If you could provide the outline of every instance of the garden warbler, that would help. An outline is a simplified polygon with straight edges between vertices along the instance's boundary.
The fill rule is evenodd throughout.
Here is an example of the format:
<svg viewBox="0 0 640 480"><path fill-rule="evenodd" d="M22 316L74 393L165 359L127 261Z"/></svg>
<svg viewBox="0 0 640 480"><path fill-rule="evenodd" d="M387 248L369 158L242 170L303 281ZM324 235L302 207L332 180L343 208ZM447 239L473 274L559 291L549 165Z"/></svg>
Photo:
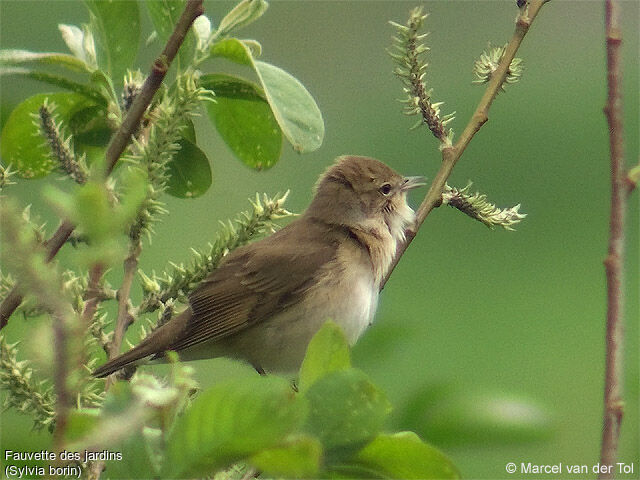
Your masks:
<svg viewBox="0 0 640 480"><path fill-rule="evenodd" d="M289 372L297 370L303 360L307 345L326 320L331 319L341 326L349 342L353 344L372 321L377 305L380 286L392 263L398 243L403 241L405 229L414 221L415 213L407 204L407 191L424 184L424 177L403 177L379 160L358 156L341 156L318 180L312 202L301 216L272 235L234 250L225 257L219 267L190 293L188 308L154 331L137 346L99 367L93 374L97 377L104 377L128 365L151 359L161 359L165 351L176 350L183 360L227 356L246 360L260 372Z"/></svg>

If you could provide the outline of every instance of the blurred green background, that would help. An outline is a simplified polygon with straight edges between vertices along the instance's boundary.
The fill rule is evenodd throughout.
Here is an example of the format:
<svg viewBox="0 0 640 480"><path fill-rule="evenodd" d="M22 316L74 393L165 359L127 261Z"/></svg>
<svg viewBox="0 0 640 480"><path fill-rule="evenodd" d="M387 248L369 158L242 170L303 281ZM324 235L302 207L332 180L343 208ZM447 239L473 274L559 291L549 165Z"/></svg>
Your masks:
<svg viewBox="0 0 640 480"><path fill-rule="evenodd" d="M450 455L466 478L508 478L506 462L554 463L596 465L599 459L604 361L605 283L602 261L606 253L609 199L607 126L602 111L606 96L603 9L601 2L557 1L546 4L517 55L525 61L524 79L499 96L491 110L490 119L466 151L448 183L463 187L470 178L477 188L503 207L519 203L528 216L515 232L492 231L449 208L439 208L428 219L383 291L376 322L354 349L355 362L385 390L396 408L391 427L415 429ZM269 171L253 172L235 160L205 118L197 123L198 140L213 162L214 187L196 200L167 199L170 212L157 227L158 234L142 253L141 269L161 271L169 260L188 261L190 247L202 247L217 234L218 222L248 208L247 197L291 189L289 209L300 213L309 202L313 183L335 156L351 152L380 158L404 174L433 176L441 163L436 141L426 129L407 131L414 121L401 115L401 85L391 72L394 65L386 53L393 31L387 20L405 23L409 9L421 3L431 14L426 23L430 65L426 79L436 101L445 101L443 112L458 111L452 128L460 134L484 90L471 84L473 62L488 44L501 45L510 38L517 11L514 1L468 2L274 1L263 18L240 33L263 43L263 59L285 69L301 80L315 98L325 118L326 139L319 151L301 157L286 145L281 161ZM0 41L2 48L20 48L37 51L67 51L57 29L57 23L80 24L89 18L79 1L0 1ZM628 214L625 415L620 446L620 462L635 463L632 478L640 476L638 313L638 192L634 193ZM638 88L639 2L622 1L626 149L629 162L638 161ZM47 435L30 432L30 420L5 411L2 420L2 448L34 449L47 445ZM2 120L25 97L50 87L11 77L0 77ZM45 181L22 181L10 191L55 226L55 217L38 195ZM229 374L222 359L193 363L203 386ZM16 317L6 330L10 341L24 338L33 328ZM234 3L204 2L207 14L215 25ZM141 49L138 65L145 72L161 45L155 43ZM204 71L235 71L251 77L250 73L221 60L207 64ZM424 190L412 193L412 204L417 205ZM109 273L115 285L120 271Z"/></svg>

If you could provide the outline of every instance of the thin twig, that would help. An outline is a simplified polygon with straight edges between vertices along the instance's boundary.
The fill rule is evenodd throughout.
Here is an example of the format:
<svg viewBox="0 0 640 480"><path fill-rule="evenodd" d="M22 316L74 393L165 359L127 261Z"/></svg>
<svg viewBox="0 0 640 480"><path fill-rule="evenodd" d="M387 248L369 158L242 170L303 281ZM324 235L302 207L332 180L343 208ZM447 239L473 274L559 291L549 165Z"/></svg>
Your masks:
<svg viewBox="0 0 640 480"><path fill-rule="evenodd" d="M53 326L54 336L54 389L56 396L55 408L56 412L56 423L53 438L54 449L58 452L64 450L64 438L66 430L69 410L72 406L71 396L67 385L69 373L68 356L68 331L69 327L67 319L64 315L54 316Z"/></svg>
<svg viewBox="0 0 640 480"><path fill-rule="evenodd" d="M622 34L620 26L620 8L617 0L605 0L607 68L608 98L604 110L608 124L610 148L611 180L611 198L608 254L604 262L607 282L606 364L605 379L603 425L600 461L602 465L614 466L617 459L619 438L624 406L622 398L623 383L623 347L624 339L623 322L624 302L623 293L624 235L626 202L628 191L624 159L622 96L622 61L621 52ZM600 473L599 478L606 479L615 477L614 469L610 468L607 473Z"/></svg>
<svg viewBox="0 0 640 480"><path fill-rule="evenodd" d="M203 13L203 0L189 0L177 24L162 53L154 62L150 73L119 129L112 138L106 153L106 175L110 174L122 154L128 145L131 137L138 128L143 115L161 84L175 56L195 19ZM49 261L53 258L72 233L75 227L71 222L65 220L54 234L46 243ZM22 296L19 292L19 287L17 284L0 305L0 329L4 328L9 318L22 301Z"/></svg>
<svg viewBox="0 0 640 480"><path fill-rule="evenodd" d="M521 43L542 6L549 0L532 0L527 9L518 16L515 30L498 67L487 85L485 92L469 122L457 141L453 146L442 148L442 163L425 197L417 211L414 225L405 231L405 242L398 245L394 261L380 285L380 290L382 290L401 257L415 237L421 226L431 211L442 203L442 193L446 182L459 159L471 140L488 119L489 108L499 92L507 74L510 65Z"/></svg>
<svg viewBox="0 0 640 480"><path fill-rule="evenodd" d="M92 321L97 310L98 305L103 298L100 288L100 283L104 270L103 264L96 264L90 269L89 276L88 286L86 291L86 295L84 309L82 315L83 325L88 329Z"/></svg>
<svg viewBox="0 0 640 480"><path fill-rule="evenodd" d="M122 284L117 294L118 304L118 314L113 338L109 345L109 360L119 355L122 342L127 329L133 321L129 304L131 287L137 271L138 261L138 257L141 251L141 244L138 242L130 248L130 252L124 263L124 275Z"/></svg>

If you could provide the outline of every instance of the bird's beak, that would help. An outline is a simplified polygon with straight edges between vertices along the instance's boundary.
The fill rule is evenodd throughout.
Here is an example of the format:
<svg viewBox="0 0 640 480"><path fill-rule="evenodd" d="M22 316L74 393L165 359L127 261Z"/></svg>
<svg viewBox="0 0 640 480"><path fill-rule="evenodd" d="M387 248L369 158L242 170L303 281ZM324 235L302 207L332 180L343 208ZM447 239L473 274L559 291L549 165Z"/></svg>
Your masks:
<svg viewBox="0 0 640 480"><path fill-rule="evenodd" d="M406 178L405 176L403 185L401 187L401 191L406 191L422 186L426 185L426 178L422 176L411 176Z"/></svg>

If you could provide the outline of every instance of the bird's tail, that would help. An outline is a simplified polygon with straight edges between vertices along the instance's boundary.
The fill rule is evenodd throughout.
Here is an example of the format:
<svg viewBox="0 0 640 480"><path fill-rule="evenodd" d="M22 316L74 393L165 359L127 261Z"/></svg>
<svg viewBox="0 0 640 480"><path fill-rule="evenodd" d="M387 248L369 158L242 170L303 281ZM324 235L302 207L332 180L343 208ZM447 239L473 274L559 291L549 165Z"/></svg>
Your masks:
<svg viewBox="0 0 640 480"><path fill-rule="evenodd" d="M105 377L129 365L138 363L142 363L154 356L159 355L170 349L170 346L176 342L185 328L191 316L191 311L189 308L173 318L153 332L138 345L130 350L107 362L95 370L92 374L95 377L100 378Z"/></svg>

